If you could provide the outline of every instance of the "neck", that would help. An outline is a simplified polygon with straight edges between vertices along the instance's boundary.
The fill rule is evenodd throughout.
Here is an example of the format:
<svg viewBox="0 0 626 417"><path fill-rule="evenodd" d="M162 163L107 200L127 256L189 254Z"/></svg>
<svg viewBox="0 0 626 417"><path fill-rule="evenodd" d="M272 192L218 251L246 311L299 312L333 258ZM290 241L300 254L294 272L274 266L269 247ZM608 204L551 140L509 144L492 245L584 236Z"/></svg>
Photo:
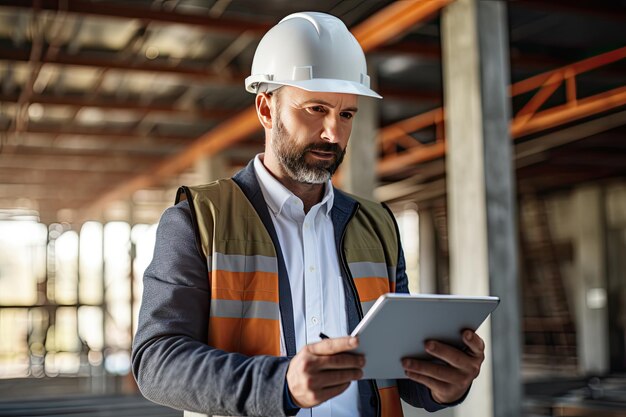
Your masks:
<svg viewBox="0 0 626 417"><path fill-rule="evenodd" d="M282 168L279 164L274 164L266 162L267 154L261 156L261 160L268 171L282 184L303 202L304 208L304 212L307 213L313 206L321 201L323 197L325 184L315 184L303 183L293 180Z"/></svg>
<svg viewBox="0 0 626 417"><path fill-rule="evenodd" d="M304 212L306 213L316 204L322 200L324 193L324 184L309 184L297 182L288 177L277 178L280 182L296 196L302 200L304 208Z"/></svg>

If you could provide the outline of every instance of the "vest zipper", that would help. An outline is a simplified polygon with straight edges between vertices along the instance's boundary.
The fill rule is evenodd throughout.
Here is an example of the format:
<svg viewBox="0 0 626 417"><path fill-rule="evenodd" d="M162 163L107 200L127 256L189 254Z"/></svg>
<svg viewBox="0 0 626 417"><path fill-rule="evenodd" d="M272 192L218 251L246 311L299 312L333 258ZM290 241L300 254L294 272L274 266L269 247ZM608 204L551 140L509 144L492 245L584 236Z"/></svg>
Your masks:
<svg viewBox="0 0 626 417"><path fill-rule="evenodd" d="M362 320L364 316L359 295L347 262L343 248L344 248L344 241L347 225L342 232L342 235L340 241L340 259L343 268L355 300L359 319ZM373 389L374 394L376 398L377 407L376 412L377 417L381 417L381 400L375 380L371 380L370 383ZM360 205L358 202L355 206L346 223L346 226L359 210Z"/></svg>

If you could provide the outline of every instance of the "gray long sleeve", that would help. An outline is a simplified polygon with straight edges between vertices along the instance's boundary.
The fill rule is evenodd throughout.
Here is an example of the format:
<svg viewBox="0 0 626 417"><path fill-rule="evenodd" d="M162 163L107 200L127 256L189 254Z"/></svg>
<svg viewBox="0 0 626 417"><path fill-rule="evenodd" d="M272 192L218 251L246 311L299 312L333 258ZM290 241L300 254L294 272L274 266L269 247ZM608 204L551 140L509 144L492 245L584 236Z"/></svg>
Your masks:
<svg viewBox="0 0 626 417"><path fill-rule="evenodd" d="M144 275L144 288L137 332L133 343L132 356L133 373L143 395L154 402L175 408L209 414L259 416L284 416L283 401L285 375L288 367L288 359L283 357L263 356L249 357L241 354L224 352L207 345L210 292L207 267L196 246L188 202L183 202L165 211L158 226L154 256Z"/></svg>

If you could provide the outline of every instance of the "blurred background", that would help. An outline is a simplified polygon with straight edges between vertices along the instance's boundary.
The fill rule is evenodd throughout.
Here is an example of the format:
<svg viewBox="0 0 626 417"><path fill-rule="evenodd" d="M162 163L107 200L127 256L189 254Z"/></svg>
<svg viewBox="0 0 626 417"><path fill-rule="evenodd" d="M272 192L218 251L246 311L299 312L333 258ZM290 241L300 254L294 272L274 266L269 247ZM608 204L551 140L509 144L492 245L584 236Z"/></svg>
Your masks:
<svg viewBox="0 0 626 417"><path fill-rule="evenodd" d="M288 13L311 10L331 13L342 19L365 48L373 87L385 100L364 104L353 133L372 137L364 160L354 155L335 180L340 187L389 203L399 222L413 292L457 293L451 283L450 160L446 160L447 130L458 121L445 105L455 78L443 65L460 66L445 48L450 39L461 36L441 20L456 1L316 0L204 0L0 0L0 415L183 415L178 411L154 405L141 398L130 374L130 348L141 300L143 271L152 257L156 225L163 210L173 203L177 186L197 184L232 175L263 149L263 137L253 109L253 96L243 90L257 43L266 31ZM623 0L481 1L463 0L470 8L486 3L500 3L506 89L512 156L505 161L513 172L514 222L515 289L511 294L517 317L508 327L519 344L520 376L510 375L521 391L521 416L626 416L626 4ZM466 56L477 53L484 97L499 89L483 60L491 50L475 51L469 41ZM490 38L492 23L478 26L479 44ZM486 148L485 159L499 159ZM424 414L407 408L406 416ZM450 409L437 414L456 415Z"/></svg>

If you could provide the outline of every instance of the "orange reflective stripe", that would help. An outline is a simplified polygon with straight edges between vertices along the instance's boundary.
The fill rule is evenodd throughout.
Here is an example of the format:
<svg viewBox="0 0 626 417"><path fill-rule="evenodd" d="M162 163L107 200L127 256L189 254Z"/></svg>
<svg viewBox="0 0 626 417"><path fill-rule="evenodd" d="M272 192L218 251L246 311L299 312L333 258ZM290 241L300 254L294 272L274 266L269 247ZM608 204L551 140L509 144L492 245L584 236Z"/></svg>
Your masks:
<svg viewBox="0 0 626 417"><path fill-rule="evenodd" d="M269 355L280 356L280 329L278 320L258 319L244 319L243 321L241 338L242 342L240 352L247 355Z"/></svg>
<svg viewBox="0 0 626 417"><path fill-rule="evenodd" d="M216 270L212 272L212 287L245 291L278 291L278 273L256 271L254 272L233 272L221 270Z"/></svg>
<svg viewBox="0 0 626 417"><path fill-rule="evenodd" d="M376 300L380 295L390 292L389 280L385 277L386 278L378 277L370 277L366 278L355 278L354 280L361 302L364 302Z"/></svg>
<svg viewBox="0 0 626 417"><path fill-rule="evenodd" d="M240 342L241 328L243 319L237 318L224 318L210 317L209 321L208 338L208 344L216 348L229 352L238 352L240 347Z"/></svg>
<svg viewBox="0 0 626 417"><path fill-rule="evenodd" d="M396 386L391 387L379 389L379 392L381 400L381 417L402 417L403 415L399 392Z"/></svg>
<svg viewBox="0 0 626 417"><path fill-rule="evenodd" d="M211 288L211 298L214 299L237 300L246 301L263 301L279 303L279 296L278 292L255 292L235 290L221 289L215 289Z"/></svg>
<svg viewBox="0 0 626 417"><path fill-rule="evenodd" d="M277 320L228 318L211 317L209 321L209 331L208 344L219 349L230 352L238 352L247 355L272 355L276 356L280 355L280 328Z"/></svg>

